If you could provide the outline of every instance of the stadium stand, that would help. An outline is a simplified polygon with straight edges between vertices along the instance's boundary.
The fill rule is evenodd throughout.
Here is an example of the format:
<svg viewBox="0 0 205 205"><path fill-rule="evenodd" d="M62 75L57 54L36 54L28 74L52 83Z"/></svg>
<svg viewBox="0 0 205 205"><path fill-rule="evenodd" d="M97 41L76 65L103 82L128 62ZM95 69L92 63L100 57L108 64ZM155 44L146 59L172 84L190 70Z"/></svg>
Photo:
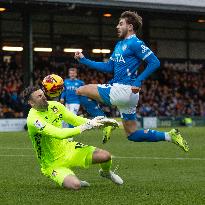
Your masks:
<svg viewBox="0 0 205 205"><path fill-rule="evenodd" d="M205 116L205 71L198 73L194 73L174 71L169 68L161 68L154 76L145 82L142 89L142 96L138 108L138 116L170 116L168 117L176 116ZM0 67L0 71L1 75L0 80L0 109L1 111L0 118L14 118L25 117L23 113L24 109L24 104L21 98L20 93L23 87L23 71L20 65L16 65L15 61L11 61L11 63L5 62L1 62ZM34 77L34 84L40 84L43 78L48 74L55 73L65 78L69 67L77 67L79 72L79 78L83 80L87 83L101 83L108 82L111 76L106 74L91 70L82 65L74 63L69 63L69 61L59 63L52 58L44 59L39 56L35 58L33 77ZM103 108L108 115L114 117L119 116L119 113L114 109L104 106Z"/></svg>

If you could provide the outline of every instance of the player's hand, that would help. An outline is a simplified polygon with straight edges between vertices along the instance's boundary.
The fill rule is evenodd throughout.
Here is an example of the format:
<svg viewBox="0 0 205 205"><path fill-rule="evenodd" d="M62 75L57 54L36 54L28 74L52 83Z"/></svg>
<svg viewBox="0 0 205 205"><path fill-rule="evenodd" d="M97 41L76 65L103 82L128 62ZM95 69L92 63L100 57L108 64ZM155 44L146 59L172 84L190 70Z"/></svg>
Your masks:
<svg viewBox="0 0 205 205"><path fill-rule="evenodd" d="M74 57L75 59L79 61L80 59L84 57L85 56L81 53L83 52L77 51L76 50Z"/></svg>
<svg viewBox="0 0 205 205"><path fill-rule="evenodd" d="M100 127L104 126L104 124L97 122L93 120L89 120L84 124L79 126L81 130L81 132L92 129L96 128L100 128Z"/></svg>
<svg viewBox="0 0 205 205"><path fill-rule="evenodd" d="M109 119L103 116L100 116L96 117L92 120L98 123L100 123L104 125L104 127L110 126L115 127L119 127L119 123L115 120L113 119Z"/></svg>
<svg viewBox="0 0 205 205"><path fill-rule="evenodd" d="M132 86L131 89L133 94L134 93L135 94L140 92L141 88L139 87Z"/></svg>

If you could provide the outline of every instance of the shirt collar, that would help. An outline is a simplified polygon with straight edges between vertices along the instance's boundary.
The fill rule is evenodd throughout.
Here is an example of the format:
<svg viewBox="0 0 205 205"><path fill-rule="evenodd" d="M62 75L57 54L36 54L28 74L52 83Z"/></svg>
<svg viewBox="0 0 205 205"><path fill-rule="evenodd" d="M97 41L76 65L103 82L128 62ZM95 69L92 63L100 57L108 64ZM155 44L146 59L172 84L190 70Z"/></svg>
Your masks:
<svg viewBox="0 0 205 205"><path fill-rule="evenodd" d="M137 36L135 35L137 34L133 34L129 36L125 39L130 39Z"/></svg>

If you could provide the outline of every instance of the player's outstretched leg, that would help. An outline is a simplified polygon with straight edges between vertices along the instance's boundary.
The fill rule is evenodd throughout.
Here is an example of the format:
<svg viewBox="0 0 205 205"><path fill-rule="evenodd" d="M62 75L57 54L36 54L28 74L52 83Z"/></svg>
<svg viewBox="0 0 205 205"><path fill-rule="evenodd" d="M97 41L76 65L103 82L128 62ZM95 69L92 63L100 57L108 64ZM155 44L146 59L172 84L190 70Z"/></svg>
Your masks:
<svg viewBox="0 0 205 205"><path fill-rule="evenodd" d="M80 96L80 100L81 104L91 117L104 116L106 116L104 112L100 107L97 102L97 101L91 99L85 96ZM116 127L108 126L103 129L103 138L102 140L103 144L107 142L110 138L112 130L116 129L114 128Z"/></svg>
<svg viewBox="0 0 205 205"><path fill-rule="evenodd" d="M130 121L132 120L127 121L125 120L121 122L123 122L123 125L128 137L128 140L136 142L146 142L144 141L151 142L166 141L171 142L177 145L182 148L186 153L189 149L187 142L185 141L180 133L177 129L172 129L171 131L167 132L162 132L154 130L148 129L146 129L136 130L137 125L135 120Z"/></svg>
<svg viewBox="0 0 205 205"><path fill-rule="evenodd" d="M99 163L101 168L99 171L100 176L104 177L110 180L114 183L120 185L124 184L122 178L113 172L111 170L112 161L110 153L104 150L98 149L93 153L93 163Z"/></svg>
<svg viewBox="0 0 205 205"><path fill-rule="evenodd" d="M154 130L148 129L144 130L137 130L129 135L128 138L128 140L138 142L143 142L145 141L150 142L167 141L172 142L180 147L186 152L189 150L189 147L185 139L184 140L182 136L180 133L177 129L172 129L171 131L167 132L162 132Z"/></svg>

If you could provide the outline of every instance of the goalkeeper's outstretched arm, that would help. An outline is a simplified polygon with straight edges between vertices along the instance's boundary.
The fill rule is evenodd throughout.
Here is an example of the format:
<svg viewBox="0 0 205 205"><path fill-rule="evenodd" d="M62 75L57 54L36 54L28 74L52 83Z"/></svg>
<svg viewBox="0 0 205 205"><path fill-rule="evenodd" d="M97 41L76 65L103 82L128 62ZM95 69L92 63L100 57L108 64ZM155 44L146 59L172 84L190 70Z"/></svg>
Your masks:
<svg viewBox="0 0 205 205"><path fill-rule="evenodd" d="M37 118L29 122L28 120L28 129L29 133L32 132L39 133L45 135L49 137L51 137L59 139L65 139L71 137L72 137L81 133L82 132L80 126L72 128L60 128L56 127L51 124L47 123L45 120ZM37 127L36 125L37 123Z"/></svg>
<svg viewBox="0 0 205 205"><path fill-rule="evenodd" d="M46 122L45 120L41 118L40 120L39 118L36 120L32 120L28 121L29 134L31 132L42 134L45 135L49 137L60 139L65 139L71 137L72 137L81 133L84 131L103 126L103 124L98 122L89 120L85 123L79 126L72 128L62 128L56 127L51 124Z"/></svg>

